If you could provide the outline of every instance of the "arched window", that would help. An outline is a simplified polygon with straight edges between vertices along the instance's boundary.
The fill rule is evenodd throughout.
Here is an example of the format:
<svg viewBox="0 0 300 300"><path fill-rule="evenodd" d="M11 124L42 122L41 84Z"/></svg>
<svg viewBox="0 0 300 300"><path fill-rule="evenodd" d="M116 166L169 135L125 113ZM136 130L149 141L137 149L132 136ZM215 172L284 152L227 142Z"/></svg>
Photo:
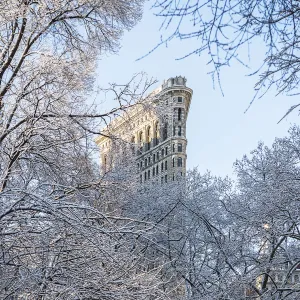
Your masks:
<svg viewBox="0 0 300 300"><path fill-rule="evenodd" d="M181 126L178 126L178 136L181 136L182 132L181 130Z"/></svg>
<svg viewBox="0 0 300 300"><path fill-rule="evenodd" d="M178 143L178 152L182 152L182 144L180 143Z"/></svg>
<svg viewBox="0 0 300 300"><path fill-rule="evenodd" d="M139 134L139 144L142 145L143 143L143 134L142 130Z"/></svg>
<svg viewBox="0 0 300 300"><path fill-rule="evenodd" d="M161 149L161 154L163 158L164 155L164 149Z"/></svg>
<svg viewBox="0 0 300 300"><path fill-rule="evenodd" d="M182 158L180 157L178 157L178 159L177 163L178 167L182 167Z"/></svg>
<svg viewBox="0 0 300 300"><path fill-rule="evenodd" d="M153 156L153 163L155 163L155 158L156 158L154 153Z"/></svg>
<svg viewBox="0 0 300 300"><path fill-rule="evenodd" d="M151 138L150 136L151 132L151 128L152 127L148 126L146 132L146 144L147 142L146 149L149 150L150 150L151 144L150 146Z"/></svg>
<svg viewBox="0 0 300 300"><path fill-rule="evenodd" d="M152 173L152 177L156 176L155 175L155 168L153 166Z"/></svg>
<svg viewBox="0 0 300 300"><path fill-rule="evenodd" d="M178 121L182 120L181 119L182 108L181 110L181 108L178 108Z"/></svg>

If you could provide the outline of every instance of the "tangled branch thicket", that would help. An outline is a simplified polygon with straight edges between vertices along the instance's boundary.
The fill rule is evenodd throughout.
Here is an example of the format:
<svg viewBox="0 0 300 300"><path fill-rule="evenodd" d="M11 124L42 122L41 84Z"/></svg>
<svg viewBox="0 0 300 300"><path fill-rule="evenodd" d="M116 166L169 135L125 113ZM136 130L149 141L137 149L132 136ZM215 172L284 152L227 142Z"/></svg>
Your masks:
<svg viewBox="0 0 300 300"><path fill-rule="evenodd" d="M254 70L253 74L258 74L259 78L255 87L263 94L269 90L272 86L276 87L278 93L298 94L299 80L299 36L300 6L299 1L289 0L270 0L266 1L254 0L208 0L204 1L196 0L156 0L153 6L155 14L163 19L162 30L172 31L162 39L160 45L175 39L180 39L187 44L189 40L196 40L198 45L195 49L190 49L184 57L195 54L199 55L204 52L208 54L215 73L218 77L223 66L229 66L234 60L246 65L252 63L248 60L248 56L254 56L258 46L265 50L265 58L258 70Z"/></svg>

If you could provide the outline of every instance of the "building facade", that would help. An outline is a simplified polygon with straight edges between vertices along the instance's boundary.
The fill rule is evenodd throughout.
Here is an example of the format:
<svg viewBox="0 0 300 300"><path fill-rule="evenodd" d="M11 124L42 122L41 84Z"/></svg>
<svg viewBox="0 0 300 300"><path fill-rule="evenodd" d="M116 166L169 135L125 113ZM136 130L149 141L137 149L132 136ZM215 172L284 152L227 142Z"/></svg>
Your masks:
<svg viewBox="0 0 300 300"><path fill-rule="evenodd" d="M102 131L102 135L97 138L96 142L100 149L100 154L101 172L104 174L111 170L118 169L124 164L129 163L134 165L135 174L139 182L145 184L152 182L164 184L165 183L178 180L186 174L186 163L187 157L186 150L187 146L186 131L186 124L192 96L192 90L186 86L186 78L179 76L164 81L162 85L151 93L148 97L132 107L128 109L120 116L115 119Z"/></svg>

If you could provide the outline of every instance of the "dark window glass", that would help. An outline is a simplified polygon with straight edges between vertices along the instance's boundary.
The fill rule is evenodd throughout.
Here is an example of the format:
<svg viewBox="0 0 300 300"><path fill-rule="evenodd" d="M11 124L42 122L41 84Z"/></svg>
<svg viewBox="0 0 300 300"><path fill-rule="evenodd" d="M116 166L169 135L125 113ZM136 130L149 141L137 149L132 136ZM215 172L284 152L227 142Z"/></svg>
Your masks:
<svg viewBox="0 0 300 300"><path fill-rule="evenodd" d="M143 162L141 161L140 166L142 169L143 165Z"/></svg>
<svg viewBox="0 0 300 300"><path fill-rule="evenodd" d="M164 124L163 131L163 140L166 140L168 136L168 123L167 120Z"/></svg>
<svg viewBox="0 0 300 300"><path fill-rule="evenodd" d="M167 170L167 165L168 165L166 160L165 163L165 170Z"/></svg>
<svg viewBox="0 0 300 300"><path fill-rule="evenodd" d="M178 145L178 152L182 152L182 144L180 142Z"/></svg>
<svg viewBox="0 0 300 300"><path fill-rule="evenodd" d="M178 159L178 167L182 167L182 159L180 156Z"/></svg>
<svg viewBox="0 0 300 300"><path fill-rule="evenodd" d="M175 174L173 173L172 179L174 182L175 178Z"/></svg>
<svg viewBox="0 0 300 300"><path fill-rule="evenodd" d="M161 184L163 184L163 181L164 177L161 177Z"/></svg>
<svg viewBox="0 0 300 300"><path fill-rule="evenodd" d="M178 108L178 121L182 120L181 119L181 112L182 112L181 108Z"/></svg>
<svg viewBox="0 0 300 300"><path fill-rule="evenodd" d="M161 166L161 171L165 170L164 169L164 165L162 161Z"/></svg>
<svg viewBox="0 0 300 300"><path fill-rule="evenodd" d="M142 173L140 176L140 183L142 183Z"/></svg>
<svg viewBox="0 0 300 300"><path fill-rule="evenodd" d="M150 166L151 159L152 158L148 157L148 163Z"/></svg>
<svg viewBox="0 0 300 300"><path fill-rule="evenodd" d="M164 149L162 149L161 152L162 158L164 155Z"/></svg>
<svg viewBox="0 0 300 300"><path fill-rule="evenodd" d="M181 126L178 126L178 136L181 136Z"/></svg>
<svg viewBox="0 0 300 300"><path fill-rule="evenodd" d="M155 154L153 154L153 164L155 161Z"/></svg>
<svg viewBox="0 0 300 300"><path fill-rule="evenodd" d="M175 167L175 158L173 158L172 161L172 166Z"/></svg>
<svg viewBox="0 0 300 300"><path fill-rule="evenodd" d="M176 128L177 127L173 126L173 136L175 136L176 132Z"/></svg>
<svg viewBox="0 0 300 300"><path fill-rule="evenodd" d="M139 170L139 163L137 163L137 167Z"/></svg>
<svg viewBox="0 0 300 300"><path fill-rule="evenodd" d="M145 168L147 165L147 159L145 157Z"/></svg>
<svg viewBox="0 0 300 300"><path fill-rule="evenodd" d="M148 170L148 179L150 179L150 170Z"/></svg>
<svg viewBox="0 0 300 300"><path fill-rule="evenodd" d="M157 164L156 169L156 175L158 175L158 169L159 169Z"/></svg>
<svg viewBox="0 0 300 300"><path fill-rule="evenodd" d="M165 155L168 155L168 147L166 147L165 150Z"/></svg>
<svg viewBox="0 0 300 300"><path fill-rule="evenodd" d="M173 144L172 147L172 151L175 152L175 144Z"/></svg>
<svg viewBox="0 0 300 300"><path fill-rule="evenodd" d="M145 172L144 175L144 179L146 182L147 178L147 172Z"/></svg>
<svg viewBox="0 0 300 300"><path fill-rule="evenodd" d="M167 183L167 175L165 175L165 183Z"/></svg>
<svg viewBox="0 0 300 300"><path fill-rule="evenodd" d="M181 103L183 102L183 98L182 97L178 97L178 102Z"/></svg>
<svg viewBox="0 0 300 300"><path fill-rule="evenodd" d="M152 176L155 176L155 168L153 166L152 172Z"/></svg>
<svg viewBox="0 0 300 300"><path fill-rule="evenodd" d="M158 151L156 155L157 159L158 161L159 159L159 153Z"/></svg>

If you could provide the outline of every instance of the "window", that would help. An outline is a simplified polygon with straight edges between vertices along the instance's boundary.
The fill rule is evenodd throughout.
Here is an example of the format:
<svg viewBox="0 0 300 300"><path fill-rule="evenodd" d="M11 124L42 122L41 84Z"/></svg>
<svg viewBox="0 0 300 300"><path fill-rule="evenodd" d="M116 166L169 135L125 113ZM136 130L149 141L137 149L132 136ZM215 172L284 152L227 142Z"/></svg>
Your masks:
<svg viewBox="0 0 300 300"><path fill-rule="evenodd" d="M181 103L183 102L183 98L182 97L178 97L178 102Z"/></svg>
<svg viewBox="0 0 300 300"><path fill-rule="evenodd" d="M148 170L148 179L150 179L150 170Z"/></svg>
<svg viewBox="0 0 300 300"><path fill-rule="evenodd" d="M158 175L158 169L159 169L157 164L156 169L156 175Z"/></svg>
<svg viewBox="0 0 300 300"><path fill-rule="evenodd" d="M164 167L164 165L162 161L161 166L161 170L163 173Z"/></svg>
<svg viewBox="0 0 300 300"><path fill-rule="evenodd" d="M167 183L167 175L165 175L165 183Z"/></svg>
<svg viewBox="0 0 300 300"><path fill-rule="evenodd" d="M180 157L178 157L178 159L177 163L178 167L182 167L182 158Z"/></svg>
<svg viewBox="0 0 300 300"><path fill-rule="evenodd" d="M172 166L175 167L175 158L173 158L172 161Z"/></svg>
<svg viewBox="0 0 300 300"><path fill-rule="evenodd" d="M178 108L178 121L182 120L181 119L181 112L182 112L181 108Z"/></svg>
<svg viewBox="0 0 300 300"><path fill-rule="evenodd" d="M134 135L131 139L131 151L133 155L135 152L135 138Z"/></svg>
<svg viewBox="0 0 300 300"><path fill-rule="evenodd" d="M144 175L144 181L148 180L147 179L147 172L145 172Z"/></svg>
<svg viewBox="0 0 300 300"><path fill-rule="evenodd" d="M158 161L159 159L159 153L158 151L156 155L157 159Z"/></svg>
<svg viewBox="0 0 300 300"><path fill-rule="evenodd" d="M147 167L147 159L145 157L145 167Z"/></svg>
<svg viewBox="0 0 300 300"><path fill-rule="evenodd" d="M152 158L148 157L148 165L150 165L151 161L151 159Z"/></svg>
<svg viewBox="0 0 300 300"><path fill-rule="evenodd" d="M150 140L151 142L150 136L151 128L152 127L148 126L146 132L146 144L147 142L146 149L149 150L150 150L151 145Z"/></svg>
<svg viewBox="0 0 300 300"><path fill-rule="evenodd" d="M167 165L168 167L167 161L165 161L165 170L167 170Z"/></svg>
<svg viewBox="0 0 300 300"><path fill-rule="evenodd" d="M173 182L175 179L175 173L173 173L172 178Z"/></svg>
<svg viewBox="0 0 300 300"><path fill-rule="evenodd" d="M164 155L164 149L161 149L161 154L163 158Z"/></svg>
<svg viewBox="0 0 300 300"><path fill-rule="evenodd" d="M152 177L156 176L155 175L155 167L153 167L152 172Z"/></svg>
<svg viewBox="0 0 300 300"><path fill-rule="evenodd" d="M105 154L104 158L103 169L105 173L107 170L107 157Z"/></svg>
<svg viewBox="0 0 300 300"><path fill-rule="evenodd" d="M159 125L157 121L155 124L154 142L155 147L157 144L158 146L159 140L158 140L159 138Z"/></svg>
<svg viewBox="0 0 300 300"><path fill-rule="evenodd" d="M175 144L173 144L172 147L172 151L175 152Z"/></svg>
<svg viewBox="0 0 300 300"><path fill-rule="evenodd" d="M142 173L140 176L140 183L142 183Z"/></svg>
<svg viewBox="0 0 300 300"><path fill-rule="evenodd" d="M173 136L177 135L176 134L176 128L177 127L173 126Z"/></svg>
<svg viewBox="0 0 300 300"><path fill-rule="evenodd" d="M165 150L165 154L167 157L168 153L168 147L166 147Z"/></svg>
<svg viewBox="0 0 300 300"><path fill-rule="evenodd" d="M153 163L155 163L155 154L153 154Z"/></svg>
<svg viewBox="0 0 300 300"><path fill-rule="evenodd" d="M143 132L140 132L139 135L139 144L142 144L143 142Z"/></svg>
<svg viewBox="0 0 300 300"><path fill-rule="evenodd" d="M299 282L299 275L297 274L295 275L294 276L294 281L295 283Z"/></svg>
<svg viewBox="0 0 300 300"><path fill-rule="evenodd" d="M161 184L163 184L164 177L161 177Z"/></svg>
<svg viewBox="0 0 300 300"><path fill-rule="evenodd" d="M166 140L168 136L168 123L167 116L166 118L165 116L166 120L164 124L163 131L163 140Z"/></svg>
<svg viewBox="0 0 300 300"><path fill-rule="evenodd" d="M181 126L178 126L178 136L181 136Z"/></svg>
<svg viewBox="0 0 300 300"><path fill-rule="evenodd" d="M139 163L137 163L137 167L139 170Z"/></svg>
<svg viewBox="0 0 300 300"><path fill-rule="evenodd" d="M143 165L143 162L141 161L140 166L142 169Z"/></svg>
<svg viewBox="0 0 300 300"><path fill-rule="evenodd" d="M180 142L178 145L178 152L182 152L182 144Z"/></svg>

